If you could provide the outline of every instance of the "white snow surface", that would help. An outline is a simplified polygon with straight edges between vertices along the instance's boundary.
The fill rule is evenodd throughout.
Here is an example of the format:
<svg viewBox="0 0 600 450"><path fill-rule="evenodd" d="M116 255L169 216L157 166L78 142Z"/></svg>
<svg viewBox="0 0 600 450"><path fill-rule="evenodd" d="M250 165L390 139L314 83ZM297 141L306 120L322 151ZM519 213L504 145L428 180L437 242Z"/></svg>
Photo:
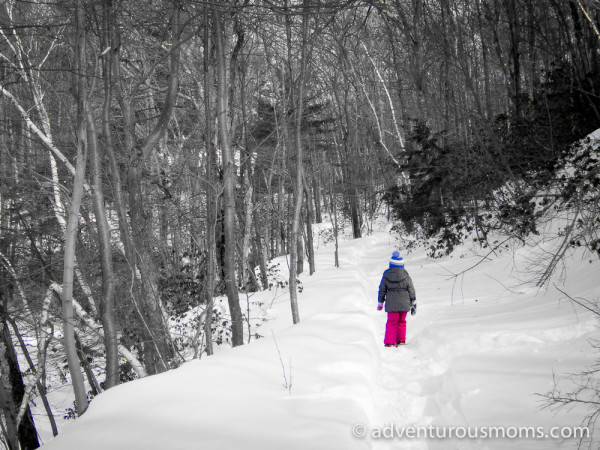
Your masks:
<svg viewBox="0 0 600 450"><path fill-rule="evenodd" d="M554 427L578 426L586 411L582 409L552 411L544 407L541 394L552 390L556 379L566 390L574 386L567 376L594 365L597 355L590 342L597 333L597 316L570 301L553 284L542 290L525 283L532 266L532 252L525 248L506 248L500 253L483 258L490 250L462 247L444 259L429 260L422 249L407 253L384 227L364 238L340 242L340 268L333 267L333 245L321 246L316 253L316 273L300 275L303 291L298 296L301 322L293 326L288 295L276 296L269 290L256 295L269 305L267 322L261 332L265 337L238 348L220 348L214 356L188 362L176 370L121 385L96 396L84 416L61 426L59 437L47 441L44 450L143 449L147 450L184 449L303 449L526 449L577 448L577 439L493 439L377 438L376 433L409 427L542 427L546 434ZM386 314L376 310L378 284L394 249L400 249L417 291L418 314L408 318L407 346L396 348L383 347ZM555 284L569 295L594 300L599 298L597 257L573 253ZM355 433L364 431L368 436L356 438ZM451 276L475 265L459 277Z"/></svg>

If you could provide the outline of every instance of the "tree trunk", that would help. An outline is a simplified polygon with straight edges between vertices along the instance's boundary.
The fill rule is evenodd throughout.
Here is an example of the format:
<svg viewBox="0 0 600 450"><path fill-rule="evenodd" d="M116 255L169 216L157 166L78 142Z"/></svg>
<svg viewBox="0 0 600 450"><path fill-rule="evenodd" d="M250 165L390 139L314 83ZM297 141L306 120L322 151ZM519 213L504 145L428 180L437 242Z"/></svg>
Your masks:
<svg viewBox="0 0 600 450"><path fill-rule="evenodd" d="M275 256L279 256L287 252L287 244L285 238L286 234L285 229L285 199L284 201L285 194L283 176L283 166L281 172L281 173L278 177L277 208L277 218L275 238L276 243L275 248Z"/></svg>
<svg viewBox="0 0 600 450"><path fill-rule="evenodd" d="M520 29L519 18L516 7L516 0L509 0L506 4L511 43L510 48L510 58L512 66L510 71L511 77L512 93L512 97L514 112L516 117L520 117L521 113L521 107L520 58L519 48L520 38Z"/></svg>
<svg viewBox="0 0 600 450"><path fill-rule="evenodd" d="M483 32L482 13L481 11L483 7L481 4L484 0L477 0L477 4L476 8L477 12L477 17L479 29L479 33L481 37L481 51L483 68L484 78L485 106L486 114L486 119L490 120L493 114L491 92L491 87L489 61L489 49L488 44Z"/></svg>
<svg viewBox="0 0 600 450"><path fill-rule="evenodd" d="M500 19L499 8L500 6L496 4L492 5L487 1L482 1L482 5L481 7L484 11L484 13L492 32L494 49L496 54L498 66L502 69L502 73L504 77L504 82L507 89L507 95L506 97L510 103L512 103L511 82L511 76L507 66L511 63L504 57L503 49L501 45L498 31ZM500 105L500 109L504 109L504 105Z"/></svg>
<svg viewBox="0 0 600 450"><path fill-rule="evenodd" d="M360 208L358 202L358 195L356 185L356 178L354 174L353 164L354 156L351 149L352 144L348 143L348 135L346 135L344 139L344 160L343 165L345 202L349 209L353 235L353 239L362 238L361 231L362 224L360 214Z"/></svg>
<svg viewBox="0 0 600 450"><path fill-rule="evenodd" d="M588 53L583 35L582 26L579 14L579 9L574 1L570 0L569 4L571 16L573 22L574 32L576 40L575 44L577 51L577 59L573 62L579 73L579 79L581 80L585 79L585 76L590 72L591 66L589 57L592 52Z"/></svg>
<svg viewBox="0 0 600 450"><path fill-rule="evenodd" d="M35 382L31 384L30 390L26 387L17 419L17 424L24 418L29 411L29 396L35 385L41 398L54 436L58 435L57 425L47 397L47 390L45 385L46 369L46 360L47 348L50 342L47 336L52 336L52 330L49 326L49 317L48 312L53 294L52 289L48 289L42 308L42 316L39 322L40 330L39 338L37 340L37 370L30 356L29 352L14 320L10 320L10 322L23 354L27 361L31 372L35 374Z"/></svg>
<svg viewBox="0 0 600 450"><path fill-rule="evenodd" d="M90 168L92 180L92 195L96 226L98 231L98 240L102 274L102 301L100 307L100 314L103 326L104 344L106 351L106 371L105 390L118 385L119 381L119 368L118 339L114 313L115 291L115 275L113 267L111 239L106 210L104 206L104 198L101 175L102 171L95 122L92 113L89 109L86 114L87 122L87 130L88 146L90 154Z"/></svg>
<svg viewBox="0 0 600 450"><path fill-rule="evenodd" d="M95 376L92 371L88 360L83 348L80 337L76 333L76 344L78 356L81 365L86 375L92 396L97 396L102 390Z"/></svg>
<svg viewBox="0 0 600 450"><path fill-rule="evenodd" d="M304 272L304 245L303 234L302 226L304 221L302 215L302 209L301 209L296 240L296 253L295 251L296 256L295 261L296 259L296 270L295 272L298 276Z"/></svg>
<svg viewBox="0 0 600 450"><path fill-rule="evenodd" d="M213 137L212 124L213 118L211 110L211 86L213 79L212 69L209 63L210 55L209 10L205 7L204 14L204 40L203 63L204 72L203 76L204 96L205 128L204 142L206 151L206 199L207 217L206 222L207 270L206 293L206 313L204 327L205 347L208 356L213 355L212 330L212 320L214 304L213 297L215 288L216 266L216 201L217 191L215 187L218 182L215 173L215 153L211 138Z"/></svg>
<svg viewBox="0 0 600 450"><path fill-rule="evenodd" d="M295 106L295 137L296 159L296 182L294 194L295 201L292 225L290 247L290 258L289 289L293 323L296 324L300 321L297 299L297 292L298 256L302 254L300 248L302 243L299 232L300 228L300 219L303 197L303 148L301 132L302 126L303 102L305 81L306 77L307 55L307 42L308 12L309 0L303 0L303 7L304 13L302 17L302 40L300 68Z"/></svg>
<svg viewBox="0 0 600 450"><path fill-rule="evenodd" d="M76 147L77 152L76 165L76 171L72 188L71 204L69 210L65 235L64 256L63 287L62 306L64 346L77 406L77 413L80 417L86 410L88 406L86 391L77 353L74 330L73 303L73 290L75 257L80 207L82 198L87 152L85 117L87 105L87 86L82 73L86 65L85 52L86 35L85 30L85 15L82 5L76 0L77 47L74 68L74 73L81 75L75 78L73 89L78 106L77 110Z"/></svg>
<svg viewBox="0 0 600 450"><path fill-rule="evenodd" d="M255 239L254 239L256 250L257 255L259 260L260 276L262 288L264 290L268 289L268 281L266 265L266 260L265 251L263 247L259 224L258 217L257 209L255 208L253 212L254 219L253 222L255 234ZM266 242L264 246L268 246L268 242Z"/></svg>
<svg viewBox="0 0 600 450"><path fill-rule="evenodd" d="M129 201L132 230L134 230L133 239L137 256L137 266L140 272L141 280L141 298L142 302L138 311L142 319L144 335L144 363L151 374L163 372L169 369L169 362L174 355L170 335L163 318L158 286L158 272L150 250L153 241L152 232L152 222L143 205L144 194L142 187L142 179L143 163L135 154L130 161L128 175Z"/></svg>
<svg viewBox="0 0 600 450"><path fill-rule="evenodd" d="M223 196L224 208L224 231L225 243L224 268L225 284L231 316L232 334L232 346L239 346L244 344L243 327L243 321L236 282L235 271L236 266L235 261L236 240L235 231L235 198L234 193L235 163L229 141L229 134L227 128L227 113L228 109L226 65L225 63L224 44L221 13L218 9L213 9L214 31L217 65L217 91L216 95L217 105L217 119L219 140L221 147L224 177L223 181L224 187Z"/></svg>
<svg viewBox="0 0 600 450"><path fill-rule="evenodd" d="M261 258L264 262L266 268L266 261L270 259L274 253L275 244L272 237L273 235L273 206L272 183L272 175L273 171L271 169L269 177L265 177L267 191L264 195L265 209L262 222L263 226L263 233L261 233L261 228L259 228L259 222L256 217L254 221L256 229L257 239L262 237L264 242L263 253ZM254 213L256 216L259 212L255 209Z"/></svg>
<svg viewBox="0 0 600 450"><path fill-rule="evenodd" d="M536 6L534 2L529 2L526 4L528 20L527 26L529 33L528 45L529 49L529 56L528 54L529 62L529 96L532 100L538 88L540 77L538 70L538 60L536 44L536 19L535 14L536 10Z"/></svg>
<svg viewBox="0 0 600 450"><path fill-rule="evenodd" d="M248 128L246 106L246 95L245 86L246 82L245 71L245 66L242 66L240 80L240 88L243 136L243 160L240 168L242 180L245 192L244 197L244 230L242 246L242 285L246 293L250 291L255 292L257 288L256 276L254 270L254 266L249 256L251 242L251 238L254 229L253 224L255 205L254 199L255 197L253 182L252 154L248 140ZM236 55L243 42L244 34L238 21L236 21L238 40L236 47ZM232 66L232 71L236 68Z"/></svg>
<svg viewBox="0 0 600 450"><path fill-rule="evenodd" d="M309 266L309 274L312 275L315 271L314 243L312 226L314 214L312 204L312 195L311 191L310 186L305 180L304 184L304 188L306 207L306 242Z"/></svg>
<svg viewBox="0 0 600 450"><path fill-rule="evenodd" d="M3 412L7 430L6 437L13 449L33 449L39 447L35 425L29 407L26 406L21 421L18 417L18 410L24 396L25 388L8 325L7 309L10 293L7 288L8 284L3 282L2 303L0 307L0 408Z"/></svg>
<svg viewBox="0 0 600 450"><path fill-rule="evenodd" d="M338 232L337 213L336 198L334 190L334 184L335 178L334 173L331 173L330 180L329 188L330 202L330 215L333 229L334 243L334 263L335 267L339 267L338 244ZM333 168L329 170L333 172Z"/></svg>
<svg viewBox="0 0 600 450"><path fill-rule="evenodd" d="M10 370L7 357L7 353L8 349L3 340L0 339L0 408L5 419L1 421L3 426L3 435L7 442L9 450L15 450L19 449L18 431L16 425L16 409L12 399L12 388L11 381L9 376Z"/></svg>
<svg viewBox="0 0 600 450"><path fill-rule="evenodd" d="M322 223L321 198L321 194L320 190L321 186L321 177L322 167L319 167L319 175L315 174L314 165L313 159L315 156L313 152L313 157L310 161L311 167L312 177L311 175L312 183L312 191L314 199L315 214L314 219L315 223L319 224Z"/></svg>
<svg viewBox="0 0 600 450"><path fill-rule="evenodd" d="M360 214L360 209L358 201L358 197L356 188L352 185L348 199L349 204L352 224L353 236L354 240L362 237L361 228L362 226Z"/></svg>
<svg viewBox="0 0 600 450"><path fill-rule="evenodd" d="M249 263L250 240L252 231L253 207L253 190L248 180L245 184L247 189L244 198L244 229L242 243L241 256L242 287L247 293L249 288L249 280L250 274L247 272L253 270Z"/></svg>

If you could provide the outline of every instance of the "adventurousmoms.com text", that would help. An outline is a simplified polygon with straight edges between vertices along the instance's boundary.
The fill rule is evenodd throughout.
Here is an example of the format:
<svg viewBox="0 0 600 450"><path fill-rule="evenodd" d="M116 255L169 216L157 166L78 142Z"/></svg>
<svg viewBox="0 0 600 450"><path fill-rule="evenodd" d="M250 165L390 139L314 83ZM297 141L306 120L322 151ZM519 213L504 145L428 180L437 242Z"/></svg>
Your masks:
<svg viewBox="0 0 600 450"><path fill-rule="evenodd" d="M355 438L386 439L578 439L588 439L590 435L589 429L585 427L554 427L548 428L544 427L512 426L508 427L496 426L469 427L463 426L410 426L402 427L393 425L375 426L369 426L359 423L352 426L352 433Z"/></svg>

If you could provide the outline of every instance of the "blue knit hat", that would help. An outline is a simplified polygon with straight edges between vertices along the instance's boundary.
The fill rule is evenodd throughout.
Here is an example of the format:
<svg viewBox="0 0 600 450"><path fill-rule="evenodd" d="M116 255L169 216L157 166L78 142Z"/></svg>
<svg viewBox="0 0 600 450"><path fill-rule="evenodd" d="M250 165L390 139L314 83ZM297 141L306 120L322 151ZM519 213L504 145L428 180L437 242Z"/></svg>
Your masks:
<svg viewBox="0 0 600 450"><path fill-rule="evenodd" d="M398 251L394 251L390 260L389 265L390 263L390 268L393 267L399 267L404 268L404 261L402 257L400 255Z"/></svg>

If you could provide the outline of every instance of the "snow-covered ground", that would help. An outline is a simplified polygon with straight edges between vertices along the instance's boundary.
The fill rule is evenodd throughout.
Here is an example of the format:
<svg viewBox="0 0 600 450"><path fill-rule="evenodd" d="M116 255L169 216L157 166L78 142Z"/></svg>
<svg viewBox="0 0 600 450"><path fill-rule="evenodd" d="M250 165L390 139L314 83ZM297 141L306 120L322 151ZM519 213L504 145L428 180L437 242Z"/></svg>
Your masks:
<svg viewBox="0 0 600 450"><path fill-rule="evenodd" d="M269 320L260 331L265 337L242 347L221 349L216 355L184 364L179 369L116 387L96 397L83 417L63 425L59 436L45 444L47 450L138 449L155 450L174 449L377 449L516 448L525 449L576 448L577 439L436 439L450 433L485 433L484 427L502 427L512 437L519 427L537 427L538 434L557 432L552 428L578 426L584 410L552 411L542 408L542 394L552 390L556 378L593 366L597 356L589 341L597 334L596 316L569 301L552 285L543 291L524 283L532 264L530 250L509 248L480 262L487 250L457 249L450 258L429 260L422 249L408 253L400 247L417 292L418 314L409 318L406 347L383 348L385 313L376 311L378 285L393 250L400 244L383 228L364 238L340 242L340 269L333 266L333 245L318 248L315 275L301 274L303 292L298 296L301 324L292 325L289 297L266 291L253 297L271 307L267 310ZM575 255L569 257L565 282L558 286L571 296L599 300L600 294L597 279L599 261ZM400 432L420 434L416 438L398 437ZM453 275L476 264L474 268L453 279ZM423 437L426 429L434 438ZM568 379L560 382L568 389Z"/></svg>

